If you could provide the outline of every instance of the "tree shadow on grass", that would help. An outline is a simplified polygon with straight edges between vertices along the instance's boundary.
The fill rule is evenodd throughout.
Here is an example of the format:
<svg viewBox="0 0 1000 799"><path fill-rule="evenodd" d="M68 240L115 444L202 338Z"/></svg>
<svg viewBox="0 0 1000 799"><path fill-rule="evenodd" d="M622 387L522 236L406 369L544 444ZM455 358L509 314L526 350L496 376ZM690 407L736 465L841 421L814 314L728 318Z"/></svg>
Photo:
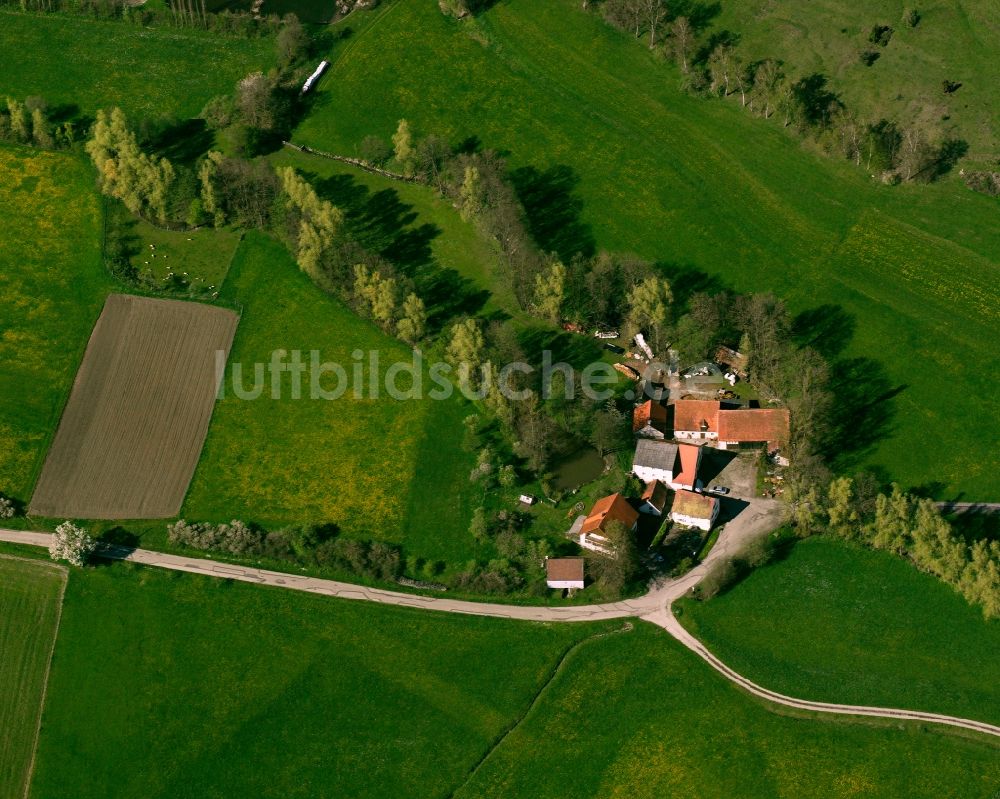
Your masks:
<svg viewBox="0 0 1000 799"><path fill-rule="evenodd" d="M602 354L600 346L594 339L544 327L527 327L518 332L518 342L530 364L542 364L543 353L549 351L552 364L563 362L570 364L575 368L580 369L600 359Z"/></svg>
<svg viewBox="0 0 1000 799"><path fill-rule="evenodd" d="M167 126L150 138L149 146L156 154L175 163L190 165L212 148L215 135L207 127L204 119L189 119Z"/></svg>
<svg viewBox="0 0 1000 799"><path fill-rule="evenodd" d="M591 227L579 219L584 205L573 193L580 180L571 166L556 165L542 172L531 166L519 168L510 173L511 182L526 213L529 231L536 243L543 252L555 252L567 264L577 253L590 258L597 250Z"/></svg>
<svg viewBox="0 0 1000 799"><path fill-rule="evenodd" d="M836 471L843 471L853 467L881 441L893 433L896 411L893 399L908 387L906 384L894 386L881 363L870 358L858 357L838 361L832 365L830 387L833 398L829 433L821 451L829 465Z"/></svg>
<svg viewBox="0 0 1000 799"><path fill-rule="evenodd" d="M428 325L432 332L444 326L448 320L456 316L477 313L489 299L491 293L480 288L456 270L442 265L434 257L431 244L443 231L431 223L415 225L419 217L413 206L402 201L395 189L388 188L373 192L351 175L341 174L321 179L313 175L306 175L320 196L341 209L345 215L345 224L351 237L367 251L377 254L395 266L402 274L411 279L427 307Z"/></svg>
<svg viewBox="0 0 1000 799"><path fill-rule="evenodd" d="M800 347L811 347L828 360L838 357L848 345L854 334L856 327L856 318L844 310L842 306L833 304L825 304L799 313L794 319L792 326L792 334L795 341Z"/></svg>

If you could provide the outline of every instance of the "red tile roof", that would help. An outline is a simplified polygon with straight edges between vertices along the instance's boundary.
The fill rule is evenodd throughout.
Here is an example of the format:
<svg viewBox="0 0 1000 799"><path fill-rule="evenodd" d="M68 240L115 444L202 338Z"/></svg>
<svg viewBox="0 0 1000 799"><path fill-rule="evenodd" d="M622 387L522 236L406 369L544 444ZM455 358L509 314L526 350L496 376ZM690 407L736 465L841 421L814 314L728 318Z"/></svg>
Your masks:
<svg viewBox="0 0 1000 799"><path fill-rule="evenodd" d="M653 480L647 484L641 498L645 502L647 502L660 512L662 512L666 504L667 494L667 489L665 485L658 480Z"/></svg>
<svg viewBox="0 0 1000 799"><path fill-rule="evenodd" d="M720 411L720 405L719 401L701 400L677 400L674 404L674 421L673 426L675 431L717 432L719 423Z"/></svg>
<svg viewBox="0 0 1000 799"><path fill-rule="evenodd" d="M673 483L678 484L695 486L697 478L697 470L702 448L694 445L678 444L678 457L680 464L680 472L673 475Z"/></svg>
<svg viewBox="0 0 1000 799"><path fill-rule="evenodd" d="M631 528L636 522L638 518L638 513L620 493L616 493L598 500L594 505L581 528L581 533L590 533L596 531L605 532L605 524L616 520L622 522L627 528Z"/></svg>
<svg viewBox="0 0 1000 799"><path fill-rule="evenodd" d="M546 566L547 580L552 581L584 581L584 558L580 557L567 557L565 558L546 558Z"/></svg>
<svg viewBox="0 0 1000 799"><path fill-rule="evenodd" d="M656 429L665 433L667 430L667 408L657 403L649 400L634 409L633 416L633 432L637 432L649 424Z"/></svg>
<svg viewBox="0 0 1000 799"><path fill-rule="evenodd" d="M675 495L671 512L698 519L711 519L718 501L715 497L686 490L678 490Z"/></svg>
<svg viewBox="0 0 1000 799"><path fill-rule="evenodd" d="M789 431L789 413L787 409L742 409L721 412L719 416L719 428L718 433L720 441L753 442L765 442L776 445L788 441Z"/></svg>

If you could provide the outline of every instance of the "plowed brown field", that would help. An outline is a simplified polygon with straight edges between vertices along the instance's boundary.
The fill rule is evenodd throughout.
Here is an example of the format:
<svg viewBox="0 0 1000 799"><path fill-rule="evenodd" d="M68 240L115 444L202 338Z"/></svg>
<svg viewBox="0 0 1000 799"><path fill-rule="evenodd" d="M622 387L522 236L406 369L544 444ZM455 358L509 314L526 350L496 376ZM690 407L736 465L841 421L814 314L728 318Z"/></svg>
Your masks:
<svg viewBox="0 0 1000 799"><path fill-rule="evenodd" d="M91 337L29 507L30 514L52 517L104 519L167 518L178 514L201 451L217 391L215 352L221 350L228 354L239 317L231 311L198 303L152 299L117 294L109 296Z"/></svg>

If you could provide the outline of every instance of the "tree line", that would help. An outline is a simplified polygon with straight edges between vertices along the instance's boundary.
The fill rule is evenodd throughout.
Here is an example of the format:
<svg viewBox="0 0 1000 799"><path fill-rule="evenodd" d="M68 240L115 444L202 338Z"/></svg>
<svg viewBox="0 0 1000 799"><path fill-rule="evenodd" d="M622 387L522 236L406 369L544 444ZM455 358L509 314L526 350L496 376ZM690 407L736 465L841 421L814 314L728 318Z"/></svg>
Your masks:
<svg viewBox="0 0 1000 799"><path fill-rule="evenodd" d="M275 14L260 15L245 11L225 9L214 11L207 8L204 0L168 0L164 7L137 6L126 0L0 0L0 6L14 7L22 11L38 13L59 13L105 20L119 20L143 27L161 25L176 27L194 27L243 38L273 35L281 29L281 18Z"/></svg>
<svg viewBox="0 0 1000 799"><path fill-rule="evenodd" d="M0 141L29 145L44 149L63 149L71 147L77 142L77 126L73 120L56 121L52 119L52 113L46 100L38 96L33 96L21 101L7 97L4 105L0 107Z"/></svg>
<svg viewBox="0 0 1000 799"><path fill-rule="evenodd" d="M611 25L625 31L680 68L683 90L706 97L737 98L742 108L757 117L779 120L783 126L815 141L826 151L846 158L887 183L929 181L950 169L966 149L964 142L919 120L906 124L883 118L863 118L847 106L820 74L798 77L787 74L781 61L744 52L732 34L705 35L698 22L680 12L679 5L671 0L584 0L584 9L597 5L604 19ZM878 48L887 47L893 29L876 25L869 40ZM919 23L919 14L908 8L903 15L904 23L912 27Z"/></svg>

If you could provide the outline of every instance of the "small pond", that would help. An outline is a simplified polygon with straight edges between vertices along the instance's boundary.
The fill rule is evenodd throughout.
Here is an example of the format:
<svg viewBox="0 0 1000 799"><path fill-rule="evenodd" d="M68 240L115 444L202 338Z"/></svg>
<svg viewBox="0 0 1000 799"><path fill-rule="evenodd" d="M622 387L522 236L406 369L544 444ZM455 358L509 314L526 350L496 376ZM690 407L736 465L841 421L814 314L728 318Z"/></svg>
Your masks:
<svg viewBox="0 0 1000 799"><path fill-rule="evenodd" d="M599 477L604 472L604 460L595 448L587 446L582 446L556 461L552 469L553 476L552 483L554 488L564 491L571 491Z"/></svg>

